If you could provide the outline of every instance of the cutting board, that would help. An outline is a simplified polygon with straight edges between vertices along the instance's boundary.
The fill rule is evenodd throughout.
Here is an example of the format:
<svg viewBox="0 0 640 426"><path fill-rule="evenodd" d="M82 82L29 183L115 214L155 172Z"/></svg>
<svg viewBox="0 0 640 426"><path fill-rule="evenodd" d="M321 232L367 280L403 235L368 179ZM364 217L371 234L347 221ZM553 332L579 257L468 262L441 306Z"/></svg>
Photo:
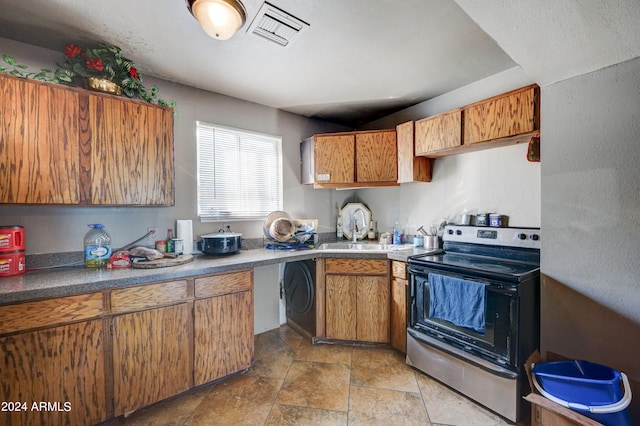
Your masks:
<svg viewBox="0 0 640 426"><path fill-rule="evenodd" d="M193 255L189 254L184 254L186 255L181 255L175 258L163 258L150 261L143 261L133 262L132 265L133 268L149 269L158 268L162 268L180 265L188 263L193 261Z"/></svg>

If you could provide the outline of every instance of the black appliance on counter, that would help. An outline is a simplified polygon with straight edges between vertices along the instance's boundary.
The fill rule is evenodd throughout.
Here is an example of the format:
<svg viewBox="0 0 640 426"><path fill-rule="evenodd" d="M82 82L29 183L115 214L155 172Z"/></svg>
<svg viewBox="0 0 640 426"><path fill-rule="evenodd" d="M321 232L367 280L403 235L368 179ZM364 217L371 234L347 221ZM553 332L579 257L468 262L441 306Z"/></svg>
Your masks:
<svg viewBox="0 0 640 426"><path fill-rule="evenodd" d="M539 296L540 228L501 228L447 225L443 235L443 253L412 256L408 261L410 280L408 299L407 363L450 386L513 422L519 422L521 415L522 396L529 392L524 365L526 358L539 347Z"/></svg>

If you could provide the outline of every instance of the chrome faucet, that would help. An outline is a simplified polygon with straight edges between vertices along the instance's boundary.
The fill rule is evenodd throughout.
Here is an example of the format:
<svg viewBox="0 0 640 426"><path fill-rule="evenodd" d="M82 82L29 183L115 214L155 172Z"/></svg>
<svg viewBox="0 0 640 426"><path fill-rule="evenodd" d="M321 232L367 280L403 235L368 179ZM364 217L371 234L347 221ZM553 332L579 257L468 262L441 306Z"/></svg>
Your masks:
<svg viewBox="0 0 640 426"><path fill-rule="evenodd" d="M365 219L365 214L361 207L354 210L354 211L351 218L352 230L352 240L354 243L357 242L357 235L359 230L361 231L361 236L362 234L363 229L364 230L366 218ZM356 216L356 215L359 211L360 212L362 217L362 225L359 229L358 222Z"/></svg>

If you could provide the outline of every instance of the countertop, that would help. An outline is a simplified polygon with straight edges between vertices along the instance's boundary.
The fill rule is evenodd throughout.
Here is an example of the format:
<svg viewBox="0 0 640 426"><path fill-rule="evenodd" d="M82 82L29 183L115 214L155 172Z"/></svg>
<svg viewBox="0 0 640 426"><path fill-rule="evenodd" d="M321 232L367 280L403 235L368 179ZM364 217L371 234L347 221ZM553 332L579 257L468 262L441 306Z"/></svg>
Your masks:
<svg viewBox="0 0 640 426"><path fill-rule="evenodd" d="M407 261L408 257L426 252L425 248L412 248L387 252L360 251L352 252L312 249L293 251L262 249L241 250L236 254L221 256L194 255L194 261L183 265L154 269L139 269L135 268L117 269L87 269L83 265L71 267L42 270L28 270L25 274L0 278L0 305L98 291L127 286L237 270L322 257L327 258L375 258Z"/></svg>

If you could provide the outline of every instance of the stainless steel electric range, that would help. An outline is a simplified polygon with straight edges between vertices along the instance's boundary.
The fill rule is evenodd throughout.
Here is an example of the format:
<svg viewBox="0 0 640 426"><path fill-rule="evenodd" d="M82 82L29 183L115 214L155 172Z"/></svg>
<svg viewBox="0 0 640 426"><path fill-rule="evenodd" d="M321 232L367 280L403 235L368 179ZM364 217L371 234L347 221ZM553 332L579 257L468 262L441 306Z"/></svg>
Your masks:
<svg viewBox="0 0 640 426"><path fill-rule="evenodd" d="M445 227L443 238L443 253L412 256L408 261L410 278L407 341L407 363L450 386L513 422L520 421L522 397L527 391L527 382L523 364L528 356L539 347L539 288L540 228L502 228L449 225Z"/></svg>

